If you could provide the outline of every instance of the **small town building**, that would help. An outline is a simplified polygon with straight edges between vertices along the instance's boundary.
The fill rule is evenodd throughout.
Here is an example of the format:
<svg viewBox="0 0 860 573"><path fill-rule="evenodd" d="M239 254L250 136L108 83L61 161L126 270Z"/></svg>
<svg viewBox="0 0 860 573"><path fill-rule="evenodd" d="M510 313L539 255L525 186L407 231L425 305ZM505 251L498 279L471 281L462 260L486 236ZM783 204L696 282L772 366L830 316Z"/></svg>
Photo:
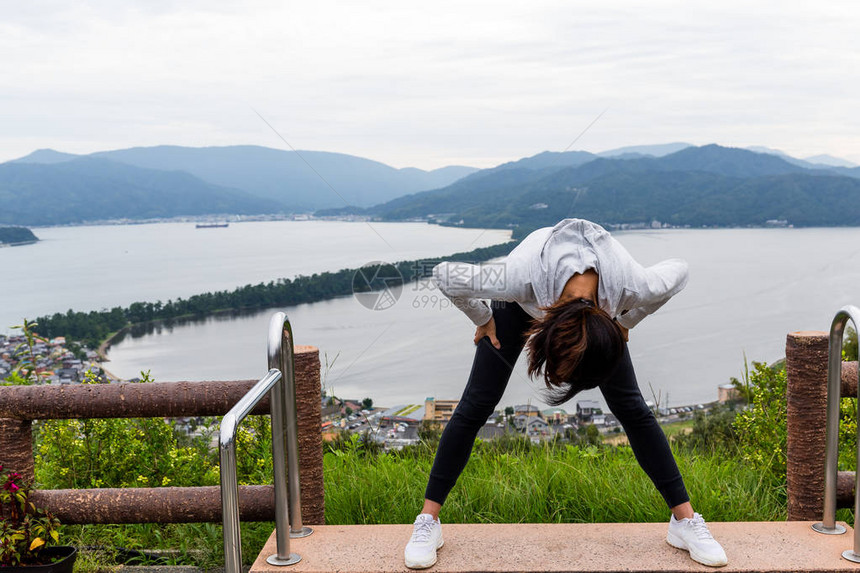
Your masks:
<svg viewBox="0 0 860 573"><path fill-rule="evenodd" d="M738 390L732 383L722 384L723 385L718 386L718 402L722 404L733 401L739 400L740 396Z"/></svg>
<svg viewBox="0 0 860 573"><path fill-rule="evenodd" d="M480 428L477 437L486 441L500 437L512 431L512 430L508 424L498 424L490 419L485 425Z"/></svg>
<svg viewBox="0 0 860 573"><path fill-rule="evenodd" d="M533 416L525 417L524 415L525 422L523 430L526 435L532 438L548 437L554 433L548 424L543 419Z"/></svg>
<svg viewBox="0 0 860 573"><path fill-rule="evenodd" d="M537 431L540 432L549 431L549 424L538 416L528 416L524 414L513 417L513 423L515 428L520 431L528 433Z"/></svg>
<svg viewBox="0 0 860 573"><path fill-rule="evenodd" d="M437 423L443 428L450 419L460 400L438 400L433 397L426 397L424 407L424 420L430 422Z"/></svg>
<svg viewBox="0 0 860 573"><path fill-rule="evenodd" d="M61 382L65 381L72 382L78 382L80 379L80 370L77 368L60 368L55 371Z"/></svg>
<svg viewBox="0 0 860 573"><path fill-rule="evenodd" d="M541 414L542 418L551 424L562 424L566 422L568 418L568 415L565 409L559 408L550 408L542 411Z"/></svg>
<svg viewBox="0 0 860 573"><path fill-rule="evenodd" d="M333 397L323 395L321 402L321 419L324 421L330 421L341 417L341 409L339 401Z"/></svg>
<svg viewBox="0 0 860 573"><path fill-rule="evenodd" d="M425 406L416 404L406 405L401 404L388 409L380 414L380 426L385 427L403 423L412 426L418 426L425 416Z"/></svg>
<svg viewBox="0 0 860 573"><path fill-rule="evenodd" d="M345 415L347 408L353 413L359 413L363 407L361 402L356 400L344 400L342 403L342 411Z"/></svg>
<svg viewBox="0 0 860 573"><path fill-rule="evenodd" d="M519 405L514 405L514 415L517 416L523 415L528 416L540 416L540 409L536 407L529 404L523 404Z"/></svg>
<svg viewBox="0 0 860 573"><path fill-rule="evenodd" d="M577 419L581 422L590 422L593 415L597 414L602 412L600 405L597 401L591 400L579 400L576 405L576 413Z"/></svg>

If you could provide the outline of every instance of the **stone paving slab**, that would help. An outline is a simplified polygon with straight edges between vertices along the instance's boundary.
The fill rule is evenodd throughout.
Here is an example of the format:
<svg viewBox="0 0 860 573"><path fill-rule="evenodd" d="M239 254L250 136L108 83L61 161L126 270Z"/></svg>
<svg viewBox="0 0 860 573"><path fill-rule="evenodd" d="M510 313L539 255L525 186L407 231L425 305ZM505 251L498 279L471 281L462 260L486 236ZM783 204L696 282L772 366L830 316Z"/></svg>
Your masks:
<svg viewBox="0 0 860 573"><path fill-rule="evenodd" d="M853 531L850 527L847 534L833 536L816 533L811 528L812 522L750 522L718 523L708 523L712 533L723 544L729 559L728 566L717 569L701 565L691 560L686 552L670 547L665 540L667 523L557 524L443 524L444 547L439 550L437 562L429 572L575 572L594 571L659 572L715 571L726 572L833 571L860 572L860 566L841 558L841 552L853 547ZM356 573L409 571L403 564L403 550L411 534L412 525L391 525L316 526L314 534L305 538L291 540L291 552L300 554L302 561L286 568L267 565L265 558L277 551L273 535L251 568L251 573L322 572Z"/></svg>

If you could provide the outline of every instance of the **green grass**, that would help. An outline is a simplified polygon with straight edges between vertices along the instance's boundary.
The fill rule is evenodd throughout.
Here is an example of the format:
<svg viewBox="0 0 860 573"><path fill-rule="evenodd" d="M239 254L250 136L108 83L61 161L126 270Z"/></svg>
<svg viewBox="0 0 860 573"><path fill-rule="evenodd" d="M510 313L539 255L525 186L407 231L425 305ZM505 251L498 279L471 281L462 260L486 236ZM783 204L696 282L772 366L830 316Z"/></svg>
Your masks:
<svg viewBox="0 0 860 573"><path fill-rule="evenodd" d="M664 522L670 517L666 504L639 466L630 447L581 447L562 444L533 446L525 440L479 441L468 465L440 514L445 523L467 523ZM399 452L377 453L363 450L359 439L348 440L324 456L326 523L335 524L411 523L420 509L435 448L425 443ZM768 480L765 473L753 470L735 457L721 453L690 453L676 448L675 455L695 508L710 521L786 520L785 485ZM79 546L93 545L137 549L171 548L186 552L175 559L176 564L195 564L208 569L223 564L221 526L216 524L181 524L177 525L66 526L64 538ZM251 564L273 529L273 523L243 523L243 562Z"/></svg>
<svg viewBox="0 0 860 573"><path fill-rule="evenodd" d="M665 522L669 517L668 507L634 458L630 447L571 446L564 443L533 445L526 440L513 438L477 443L471 459L441 512L445 523L532 523ZM423 443L399 452L382 453L365 449L357 435L324 453L326 524L411 523L421 506L436 446ZM711 521L778 521L787 519L785 486L726 452L694 453L676 447L675 455L695 509ZM180 550L172 562L214 568L223 564L221 524L66 525L62 539L75 545L111 548ZM272 532L274 523L246 523L242 525L242 552L245 564L251 564ZM111 565L91 556L83 561L79 573L104 570ZM852 521L849 512L840 512L840 519Z"/></svg>
<svg viewBox="0 0 860 573"><path fill-rule="evenodd" d="M661 426L665 434L669 437L679 434L687 433L693 429L694 421L691 417L683 420L667 424Z"/></svg>
<svg viewBox="0 0 860 573"><path fill-rule="evenodd" d="M494 451L487 444L480 444L445 505L442 514L444 522L467 523L655 522L668 520L668 510L662 498L637 463L630 447L592 448L538 446L511 453ZM430 452L389 453L370 458L357 451L328 452L324 457L327 523L337 524L410 523L420 508L432 461ZM676 451L676 457L695 508L712 521L785 520L786 508L784 485L769 483L762 474L723 454L689 454Z"/></svg>
<svg viewBox="0 0 860 573"><path fill-rule="evenodd" d="M81 553L85 560L75 565L76 573L108 570L116 563L115 556L117 548L143 551L165 549L176 550L176 555L166 557L168 563L174 565L195 565L207 570L224 566L222 525L218 524L202 523L187 524L140 524L118 525L68 525L61 528L61 543L90 549ZM256 558L274 528L274 522L242 523L242 552L243 562L250 565Z"/></svg>

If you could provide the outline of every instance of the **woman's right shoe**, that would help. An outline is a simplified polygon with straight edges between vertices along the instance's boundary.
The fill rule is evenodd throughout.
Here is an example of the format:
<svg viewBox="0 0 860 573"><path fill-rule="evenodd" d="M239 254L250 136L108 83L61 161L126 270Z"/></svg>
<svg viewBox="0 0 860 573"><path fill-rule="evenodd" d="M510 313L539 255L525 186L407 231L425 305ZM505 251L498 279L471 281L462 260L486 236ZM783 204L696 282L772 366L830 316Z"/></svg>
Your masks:
<svg viewBox="0 0 860 573"><path fill-rule="evenodd" d="M404 551L405 563L406 567L413 569L422 569L430 567L437 561L436 553L437 549L442 547L444 543L441 530L441 523L438 519L434 519L431 514L419 514L415 521L412 536Z"/></svg>

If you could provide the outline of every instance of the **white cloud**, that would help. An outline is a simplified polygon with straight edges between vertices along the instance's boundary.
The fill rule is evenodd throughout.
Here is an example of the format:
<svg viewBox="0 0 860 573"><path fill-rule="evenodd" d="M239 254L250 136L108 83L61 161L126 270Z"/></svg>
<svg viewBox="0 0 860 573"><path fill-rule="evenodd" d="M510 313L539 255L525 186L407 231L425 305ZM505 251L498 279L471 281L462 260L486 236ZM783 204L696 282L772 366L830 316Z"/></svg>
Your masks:
<svg viewBox="0 0 860 573"><path fill-rule="evenodd" d="M851 4L820 6L789 2L695 4L679 2L546 2L518 3L437 1L431 4L369 1L362 3L315 2L303 4L261 1L240 4L224 2L31 3L8 11L0 25L0 160L20 156L42 146L73 152L156 144L213 145L252 143L277 147L282 145L251 110L256 108L297 148L348 152L399 166L435 167L450 163L485 166L548 149L561 150L604 108L610 110L575 146L595 151L624 145L673 141L772 146L800 156L821 153L856 157L860 152L860 132L852 103L858 88L857 7Z"/></svg>

